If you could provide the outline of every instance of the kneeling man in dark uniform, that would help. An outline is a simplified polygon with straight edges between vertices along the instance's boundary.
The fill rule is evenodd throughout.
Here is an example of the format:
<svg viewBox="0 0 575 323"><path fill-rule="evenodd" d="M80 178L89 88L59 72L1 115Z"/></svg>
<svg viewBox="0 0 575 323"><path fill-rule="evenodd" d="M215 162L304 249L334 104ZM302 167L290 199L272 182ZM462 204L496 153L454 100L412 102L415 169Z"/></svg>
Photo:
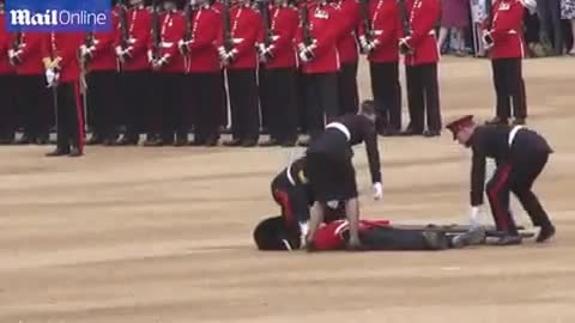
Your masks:
<svg viewBox="0 0 575 323"><path fill-rule="evenodd" d="M473 116L469 115L458 119L448 124L447 128L453 132L454 139L464 146L472 149L473 153L471 176L471 217L476 218L479 213L483 200L485 173L485 158L495 159L497 166L495 173L485 187L497 229L506 233L499 241L500 245L521 244L521 239L509 209L509 199L510 191L515 194L528 214L534 225L541 228L536 241L543 242L555 235L555 229L538 199L532 191L533 184L545 166L552 150L544 138L534 131L521 126L492 125L478 126L473 120Z"/></svg>
<svg viewBox="0 0 575 323"><path fill-rule="evenodd" d="M375 104L371 101L362 102L361 112L357 115L346 115L336 119L327 125L325 131L312 141L306 153L306 163L305 172L310 182L312 193L316 202L312 207L308 233L306 239L307 246L312 248L314 235L319 225L323 220L325 207L344 200L346 212L345 213L349 221L350 237L348 243L348 248L357 249L360 245L358 232L359 220L359 212L358 195L355 176L355 170L351 161L353 155L352 146L365 142L374 192L374 198L379 200L382 196L382 190L380 164L380 160L377 142L377 134L375 128Z"/></svg>

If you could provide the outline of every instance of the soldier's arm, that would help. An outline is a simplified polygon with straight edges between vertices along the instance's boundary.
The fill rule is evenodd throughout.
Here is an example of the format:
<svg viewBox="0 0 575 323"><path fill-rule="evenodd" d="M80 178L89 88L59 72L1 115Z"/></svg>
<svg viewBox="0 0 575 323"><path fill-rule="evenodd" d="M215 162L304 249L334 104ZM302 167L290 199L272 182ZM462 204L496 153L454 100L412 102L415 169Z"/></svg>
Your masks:
<svg viewBox="0 0 575 323"><path fill-rule="evenodd" d="M416 47L424 39L425 39L434 28L440 15L440 5L438 0L427 0L422 2L422 6L421 13L415 23L411 26L412 30L412 33L407 41L410 47Z"/></svg>
<svg viewBox="0 0 575 323"><path fill-rule="evenodd" d="M211 15L208 26L209 28L199 30L199 32L196 32L189 47L192 49L199 49L211 46L215 43L219 43L221 45L223 42L223 33L221 25L221 17L218 15Z"/></svg>
<svg viewBox="0 0 575 323"><path fill-rule="evenodd" d="M136 56L143 52L147 51L151 42L151 36L150 38L151 30L151 16L147 14L143 24L144 25L135 36L136 40L135 40L134 44L130 44L130 49L129 53L131 57Z"/></svg>
<svg viewBox="0 0 575 323"><path fill-rule="evenodd" d="M250 33L237 44L234 47L235 50L237 50L237 56L241 56L249 52L255 48L254 44L255 45L261 35L263 28L262 20L260 15L256 13L252 17L252 21L250 21L251 28Z"/></svg>
<svg viewBox="0 0 575 323"><path fill-rule="evenodd" d="M523 16L523 6L518 2L514 2L508 12L507 12L501 16L492 27L491 34L494 40L507 36L511 32L522 33L522 30L516 30L517 22L521 20Z"/></svg>
<svg viewBox="0 0 575 323"><path fill-rule="evenodd" d="M478 206L483 204L483 199L485 176L485 170L486 158L481 145L477 145L479 146L473 148L473 152L471 172L471 190L470 194L472 206Z"/></svg>
<svg viewBox="0 0 575 323"><path fill-rule="evenodd" d="M381 171L380 158L377 141L377 134L374 125L365 118L365 122L362 122L362 129L364 129L363 133L369 165L370 172L372 183L381 183L382 179Z"/></svg>
<svg viewBox="0 0 575 323"><path fill-rule="evenodd" d="M275 32L275 36L279 38L273 43L275 48L272 50L272 54L275 51L280 51L286 48L293 46L294 38L298 30L298 16L296 10L290 10L289 13L289 18L290 23L289 28L281 28Z"/></svg>

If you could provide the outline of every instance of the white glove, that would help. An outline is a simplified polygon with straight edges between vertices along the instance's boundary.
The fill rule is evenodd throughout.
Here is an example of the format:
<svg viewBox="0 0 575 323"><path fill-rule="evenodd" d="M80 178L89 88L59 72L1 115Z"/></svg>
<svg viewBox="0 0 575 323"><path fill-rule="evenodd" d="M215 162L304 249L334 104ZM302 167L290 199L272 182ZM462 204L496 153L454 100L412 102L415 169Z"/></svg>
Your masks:
<svg viewBox="0 0 575 323"><path fill-rule="evenodd" d="M410 37L403 37L405 38L401 38L399 42L400 51L404 54L409 53L413 50L411 46L410 46L408 42L410 39Z"/></svg>
<svg viewBox="0 0 575 323"><path fill-rule="evenodd" d="M365 53L369 53L379 46L380 42L380 41L376 39L372 41L367 43L363 49Z"/></svg>
<svg viewBox="0 0 575 323"><path fill-rule="evenodd" d="M383 187L381 182L377 182L373 184L373 196L374 200L378 200L382 199L383 195Z"/></svg>
<svg viewBox="0 0 575 323"><path fill-rule="evenodd" d="M155 60L152 61L152 68L157 71L158 70L159 70L165 65L168 63L169 56L167 55L165 55L159 59Z"/></svg>
<svg viewBox="0 0 575 323"><path fill-rule="evenodd" d="M81 56L84 57L91 57L92 55L92 49L87 47L86 45L81 45L80 48Z"/></svg>
<svg viewBox="0 0 575 323"><path fill-rule="evenodd" d="M481 226L481 206L472 206L470 210L469 217L469 221L472 227L473 226L474 227Z"/></svg>
<svg viewBox="0 0 575 323"><path fill-rule="evenodd" d="M53 87L57 85L59 78L59 73L57 72L53 69L48 69L45 71L45 75L48 88L49 87Z"/></svg>

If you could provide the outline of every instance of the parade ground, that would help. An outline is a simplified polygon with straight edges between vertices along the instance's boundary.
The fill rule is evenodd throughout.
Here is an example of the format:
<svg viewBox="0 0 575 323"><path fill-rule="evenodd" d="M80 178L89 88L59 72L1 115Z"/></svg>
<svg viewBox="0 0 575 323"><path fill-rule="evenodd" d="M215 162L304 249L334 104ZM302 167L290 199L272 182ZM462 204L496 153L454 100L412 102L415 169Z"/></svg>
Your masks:
<svg viewBox="0 0 575 323"><path fill-rule="evenodd" d="M44 158L51 146L0 146L0 323L65 322L145 323L158 322L244 322L249 323L294 322L411 322L534 322L575 323L575 58L550 58L523 61L529 110L528 125L542 133L556 150L534 188L559 230L553 241L539 246L530 240L513 247L482 246L468 249L432 252L334 252L322 253L257 251L252 241L252 229L262 217L280 214L271 197L269 185L274 175L303 150L299 148L197 148L87 147L85 158ZM446 130L440 138L379 138L383 169L384 199L373 202L364 147L357 147L355 157L363 218L383 218L402 223L465 223L469 205L469 152L457 145ZM441 101L444 120L471 113L482 121L493 116L494 97L489 60L445 58L440 67ZM369 96L369 78L365 65L359 74L363 98ZM514 203L516 222L531 226L523 211ZM492 223L488 212L482 221Z"/></svg>

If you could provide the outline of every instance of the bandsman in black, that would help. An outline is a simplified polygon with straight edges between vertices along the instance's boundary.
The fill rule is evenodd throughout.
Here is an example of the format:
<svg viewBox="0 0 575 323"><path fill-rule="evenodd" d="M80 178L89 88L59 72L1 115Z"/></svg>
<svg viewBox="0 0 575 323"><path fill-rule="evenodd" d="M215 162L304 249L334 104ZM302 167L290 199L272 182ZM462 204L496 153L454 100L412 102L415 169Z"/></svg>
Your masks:
<svg viewBox="0 0 575 323"><path fill-rule="evenodd" d="M337 118L327 125L325 131L311 141L306 153L306 163L305 172L310 183L315 202L312 208L308 234L306 240L310 248L315 233L319 225L324 219L324 208L331 204L344 202L347 217L350 225L350 232L349 247L353 249L359 247L360 243L358 234L359 212L358 194L356 185L355 170L352 163L353 152L352 147L361 143L365 143L373 187L374 199L381 199L383 194L381 180L380 159L377 141L377 133L375 127L376 112L374 101L362 102L360 115L347 115Z"/></svg>
<svg viewBox="0 0 575 323"><path fill-rule="evenodd" d="M490 158L496 160L497 168L493 176L486 185L486 190L497 229L508 234L500 238L498 243L502 245L518 244L522 241L510 212L509 198L510 192L514 193L528 214L534 226L541 228L536 241L543 242L555 235L555 229L548 216L532 189L533 184L544 168L552 151L546 140L536 132L523 126L491 125L478 126L473 120L473 116L469 115L454 121L446 126L453 132L453 136L459 143L473 151L471 174L471 219L477 219L483 200L486 158Z"/></svg>

